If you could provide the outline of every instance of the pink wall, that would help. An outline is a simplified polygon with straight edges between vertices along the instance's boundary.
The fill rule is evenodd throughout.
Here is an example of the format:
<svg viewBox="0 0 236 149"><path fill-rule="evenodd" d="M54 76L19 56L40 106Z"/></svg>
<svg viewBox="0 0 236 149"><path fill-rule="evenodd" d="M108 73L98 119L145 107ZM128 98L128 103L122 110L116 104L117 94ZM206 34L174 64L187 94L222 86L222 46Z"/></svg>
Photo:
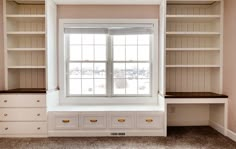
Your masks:
<svg viewBox="0 0 236 149"><path fill-rule="evenodd" d="M4 56L3 58L4 52L4 47L3 42L4 44L3 39L3 1L1 0L0 3L0 90L4 89Z"/></svg>
<svg viewBox="0 0 236 149"><path fill-rule="evenodd" d="M58 6L58 18L80 18L84 19L93 18L132 18L136 19L147 18L145 19L154 18L159 18L159 6L157 5L62 5Z"/></svg>
<svg viewBox="0 0 236 149"><path fill-rule="evenodd" d="M223 69L224 80L223 89L225 94L229 95L229 129L235 132L236 132L236 82L236 32L236 0L225 0L225 6L224 11L225 9L224 20L224 71Z"/></svg>

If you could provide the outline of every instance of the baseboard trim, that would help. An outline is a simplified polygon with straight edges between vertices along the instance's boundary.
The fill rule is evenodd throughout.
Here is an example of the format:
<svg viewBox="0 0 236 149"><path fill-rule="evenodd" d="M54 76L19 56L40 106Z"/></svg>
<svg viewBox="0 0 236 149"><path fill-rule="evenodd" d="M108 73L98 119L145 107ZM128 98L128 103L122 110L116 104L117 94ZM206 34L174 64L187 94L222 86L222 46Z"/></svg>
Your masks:
<svg viewBox="0 0 236 149"><path fill-rule="evenodd" d="M189 121L185 120L185 121L172 120L168 120L167 122L167 126L208 126L209 125L209 121L208 120L196 121L192 121L194 120Z"/></svg>
<svg viewBox="0 0 236 149"><path fill-rule="evenodd" d="M209 126L210 126L214 129L218 131L220 133L226 136L228 135L224 133L226 132L223 130L225 130L224 126L223 126L218 123L213 121L209 121Z"/></svg>
<svg viewBox="0 0 236 149"><path fill-rule="evenodd" d="M236 142L236 133L228 129L227 132L227 136L231 139Z"/></svg>

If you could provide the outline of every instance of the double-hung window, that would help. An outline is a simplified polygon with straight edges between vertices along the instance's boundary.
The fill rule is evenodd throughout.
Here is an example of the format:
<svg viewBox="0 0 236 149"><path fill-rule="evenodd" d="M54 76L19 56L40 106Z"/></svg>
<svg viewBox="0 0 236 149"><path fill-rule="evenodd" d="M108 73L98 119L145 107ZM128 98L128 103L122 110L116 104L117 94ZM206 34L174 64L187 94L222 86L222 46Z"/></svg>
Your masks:
<svg viewBox="0 0 236 149"><path fill-rule="evenodd" d="M155 71L153 71L153 60L155 52L153 52L154 38L153 24L149 23L100 23L96 24L94 23L90 24L80 23L68 23L63 26L64 35L63 48L65 60L64 59L65 64L64 78L64 91L65 97L123 97L151 97L153 93L153 83L157 84L153 78Z"/></svg>

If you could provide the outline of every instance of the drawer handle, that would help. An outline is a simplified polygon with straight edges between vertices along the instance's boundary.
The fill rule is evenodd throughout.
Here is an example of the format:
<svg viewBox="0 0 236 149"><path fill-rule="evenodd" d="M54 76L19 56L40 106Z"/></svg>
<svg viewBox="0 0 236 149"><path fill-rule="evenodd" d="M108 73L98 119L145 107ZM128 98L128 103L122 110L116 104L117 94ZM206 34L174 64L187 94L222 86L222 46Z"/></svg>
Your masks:
<svg viewBox="0 0 236 149"><path fill-rule="evenodd" d="M99 120L90 120L91 123L95 123Z"/></svg>
<svg viewBox="0 0 236 149"><path fill-rule="evenodd" d="M4 114L4 116L8 116L8 114Z"/></svg>
<svg viewBox="0 0 236 149"><path fill-rule="evenodd" d="M62 120L63 123L69 123L71 121L69 120Z"/></svg>
<svg viewBox="0 0 236 149"><path fill-rule="evenodd" d="M37 100L38 104L40 101L41 100Z"/></svg>
<svg viewBox="0 0 236 149"><path fill-rule="evenodd" d="M7 103L7 100L4 100L5 103Z"/></svg>
<svg viewBox="0 0 236 149"><path fill-rule="evenodd" d="M118 122L122 123L126 121L125 119L118 119Z"/></svg>
<svg viewBox="0 0 236 149"><path fill-rule="evenodd" d="M38 127L37 130L40 130L42 128Z"/></svg>
<svg viewBox="0 0 236 149"><path fill-rule="evenodd" d="M149 123L153 122L153 119L146 119L146 122Z"/></svg>
<svg viewBox="0 0 236 149"><path fill-rule="evenodd" d="M40 116L40 114L37 114L37 116Z"/></svg>
<svg viewBox="0 0 236 149"><path fill-rule="evenodd" d="M8 128L5 128L5 130L8 130Z"/></svg>

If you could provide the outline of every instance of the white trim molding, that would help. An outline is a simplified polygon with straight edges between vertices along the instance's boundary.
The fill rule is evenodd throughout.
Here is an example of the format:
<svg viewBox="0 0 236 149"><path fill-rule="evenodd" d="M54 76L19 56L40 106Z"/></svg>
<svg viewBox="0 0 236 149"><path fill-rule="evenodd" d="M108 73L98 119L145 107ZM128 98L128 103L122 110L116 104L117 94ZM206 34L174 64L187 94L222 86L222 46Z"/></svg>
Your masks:
<svg viewBox="0 0 236 149"><path fill-rule="evenodd" d="M236 133L228 129L227 132L227 136L231 139L236 142Z"/></svg>

